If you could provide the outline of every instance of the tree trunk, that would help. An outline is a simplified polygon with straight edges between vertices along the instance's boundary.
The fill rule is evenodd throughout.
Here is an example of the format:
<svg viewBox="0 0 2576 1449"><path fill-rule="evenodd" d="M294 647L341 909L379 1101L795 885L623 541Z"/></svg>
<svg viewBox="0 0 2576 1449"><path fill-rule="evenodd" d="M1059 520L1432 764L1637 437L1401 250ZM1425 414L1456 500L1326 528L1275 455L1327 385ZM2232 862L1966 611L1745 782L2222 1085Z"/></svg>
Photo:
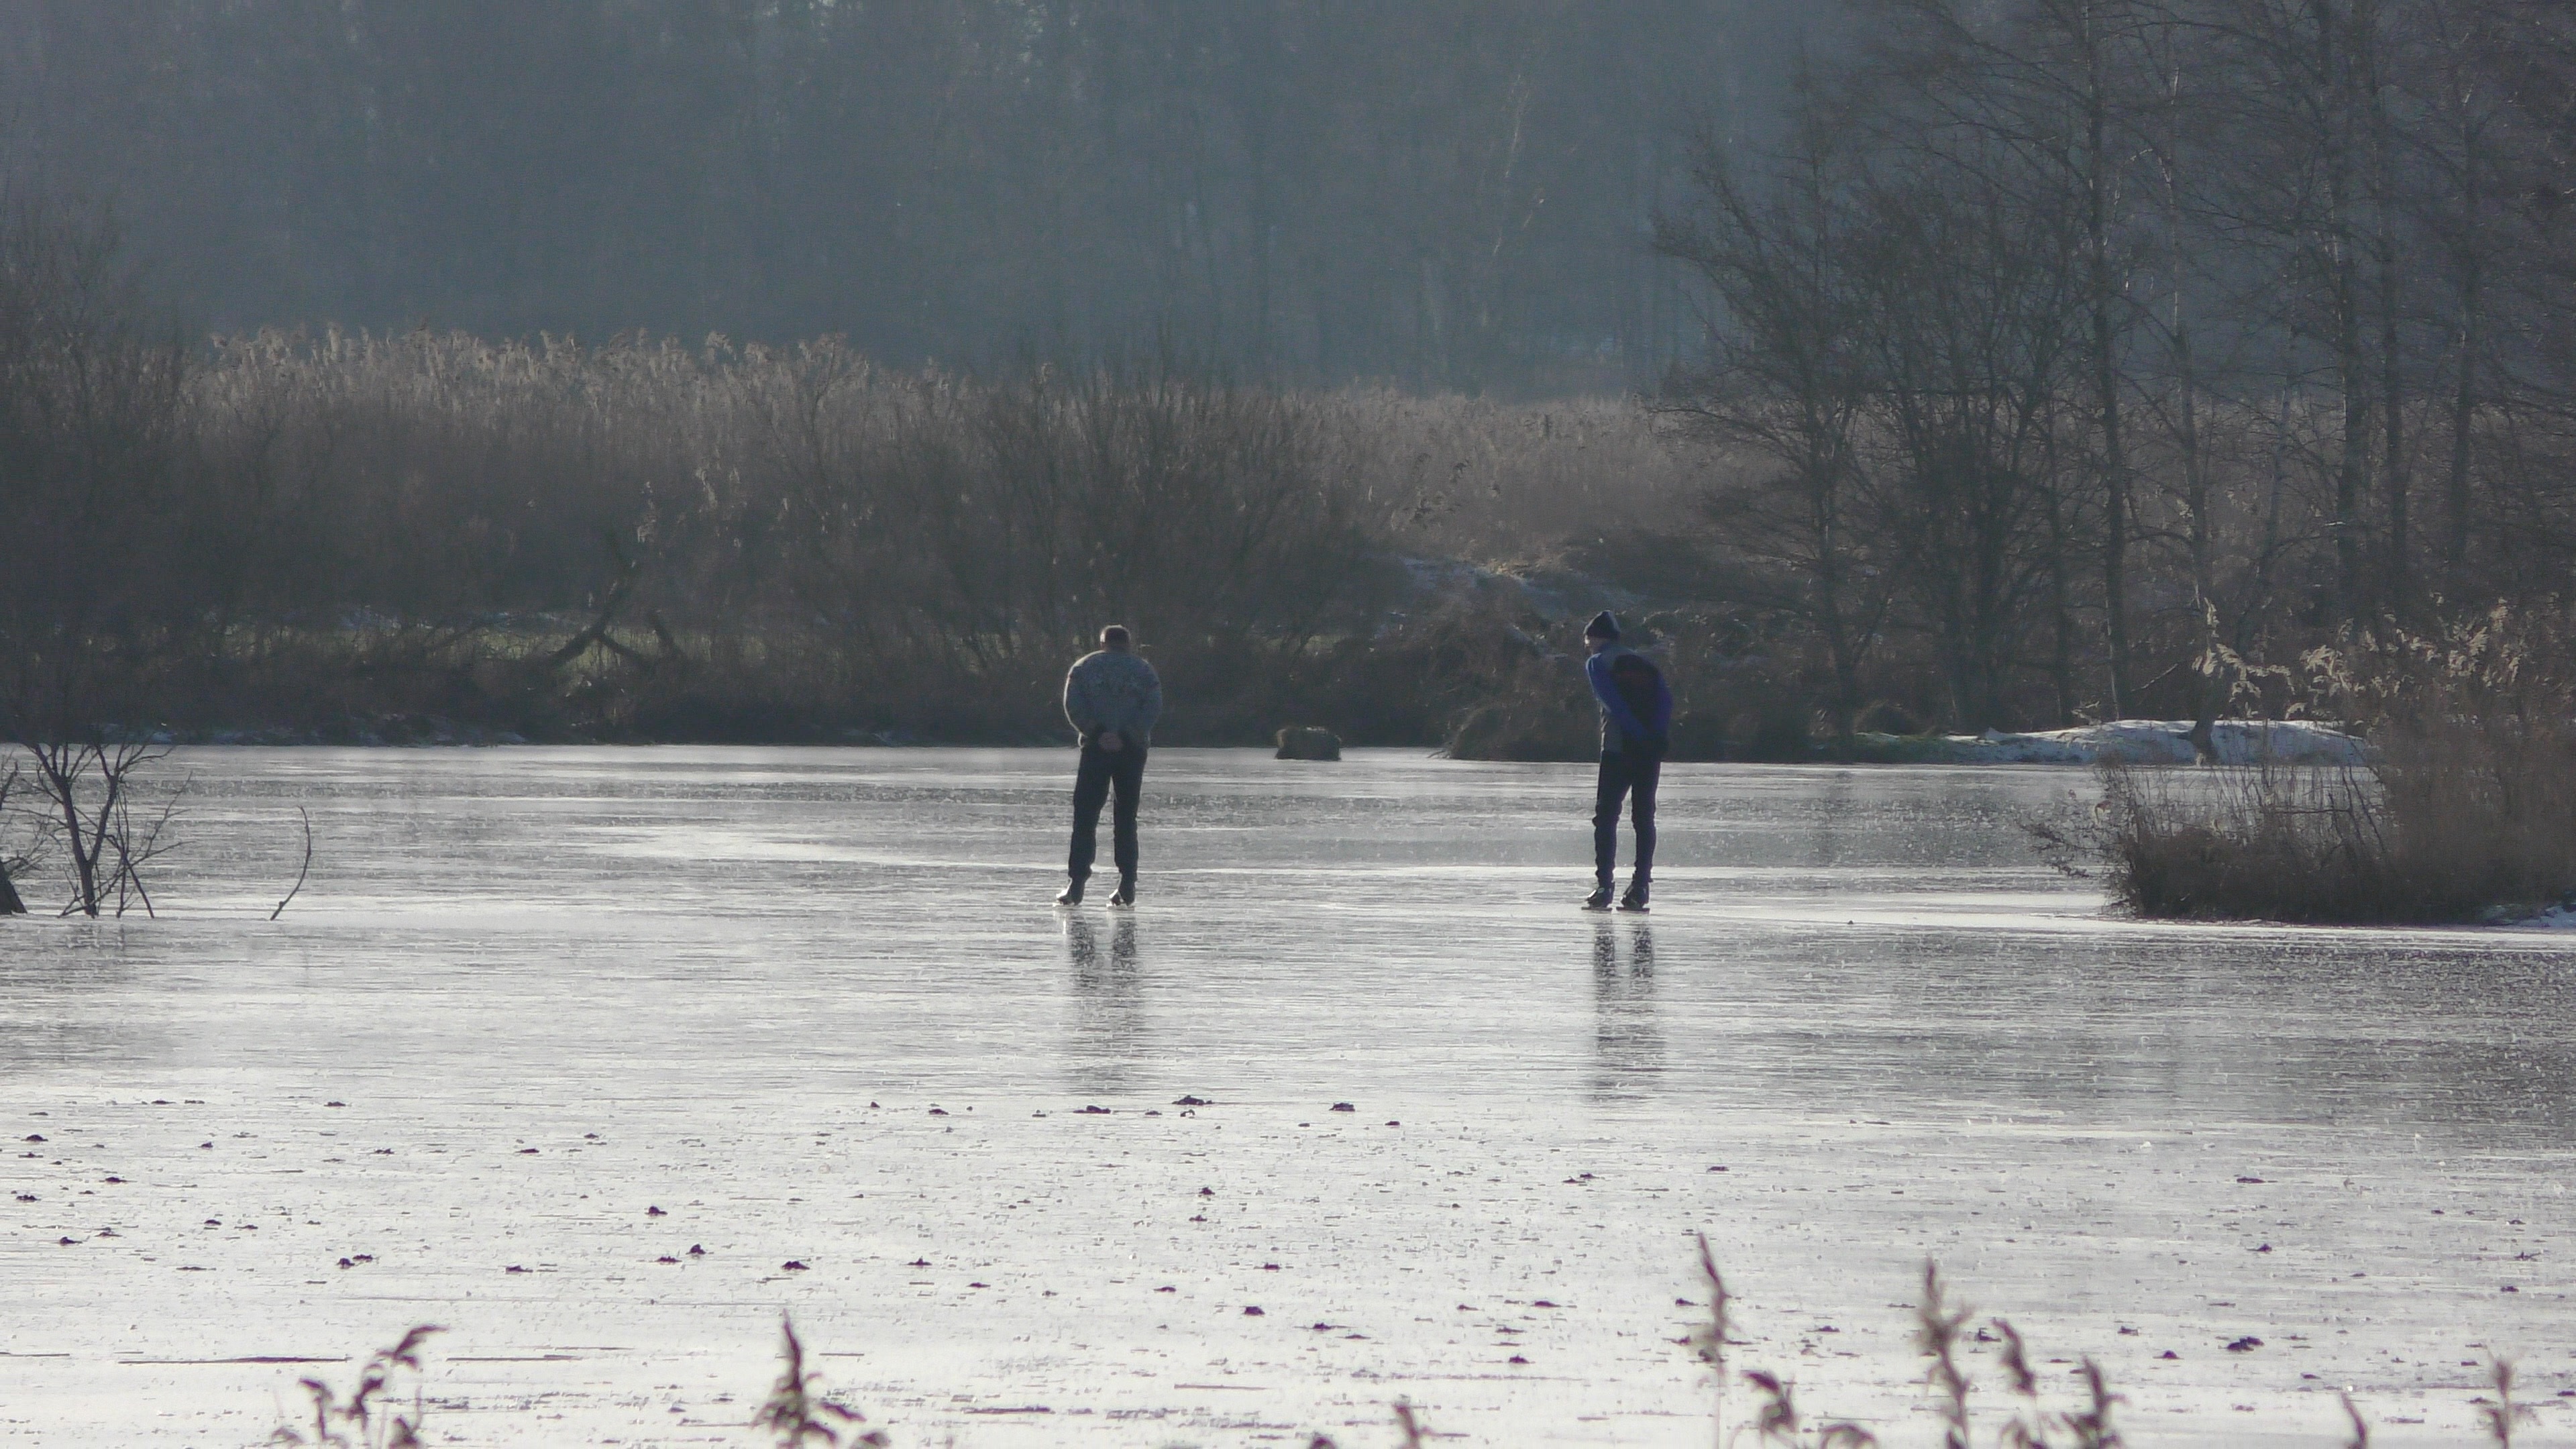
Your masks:
<svg viewBox="0 0 2576 1449"><path fill-rule="evenodd" d="M2283 504L2287 483L2287 437L2290 425L2291 393L2285 385L2280 395L2269 460L2268 483L2260 540L2256 555L2255 590L2249 607L2239 614L2234 645L2241 655L2251 648L2256 621L2269 615L2275 587L2278 555L2281 549Z"/></svg>
<svg viewBox="0 0 2576 1449"><path fill-rule="evenodd" d="M2098 411L2104 491L2103 575L2109 672L2109 717L2124 718L2129 701L2130 650L2125 591L2130 505L2120 393L2120 363L2117 346L2117 287L2110 256L2108 104L2101 62L2102 44L2089 5L2083 19L2087 71L2086 108L2086 179L2087 277L2092 371Z"/></svg>
<svg viewBox="0 0 2576 1449"><path fill-rule="evenodd" d="M1810 514L1817 542L1816 573L1819 600L1835 682L1836 738L1848 739L1854 731L1860 709L1858 648L1845 615L1844 573L1841 536L1831 490L1837 486L1837 479L1825 470L1835 466L1829 463L1817 469L1819 476L1810 484L1812 504Z"/></svg>
<svg viewBox="0 0 2576 1449"><path fill-rule="evenodd" d="M2368 67L2366 81L2377 195L2375 199L2378 282L2382 462L2387 534L2384 586L2387 608L2399 620L2408 618L2412 610L2411 541L2409 515L2411 477L2406 452L2399 259L2395 220L2397 202L2396 139L2387 101L2383 59L2379 52L2375 5L2355 7L2356 46L2370 46L2359 57Z"/></svg>
<svg viewBox="0 0 2576 1449"><path fill-rule="evenodd" d="M2361 283L2352 217L2354 193L2350 139L2351 108L2346 93L2353 61L2338 49L2338 17L2327 0L2312 0L2320 57L2319 84L2327 89L2324 143L2328 214L2323 242L2332 298L2336 384L2342 411L2341 448L2334 493L2335 613L2338 624L2356 620L2365 608L2361 507L2368 488L2370 440L2369 393L2360 301Z"/></svg>
<svg viewBox="0 0 2576 1449"><path fill-rule="evenodd" d="M2336 564L2336 623L2352 622L2367 608L2364 569L2362 502L2368 490L2370 450L2370 404L2359 311L2357 270L2347 239L2336 262L2336 380L2342 412L2341 449L2336 478L2333 524Z"/></svg>
<svg viewBox="0 0 2576 1449"><path fill-rule="evenodd" d="M2046 510L2051 549L2048 568L2052 642L2049 667L2058 726L2070 727L2076 724L2077 703L2073 664L2074 627L2067 576L2067 545L2063 506L2057 488L2052 485ZM2120 681L2121 671L2116 659L2112 667L2113 703L2110 716L2119 719Z"/></svg>
<svg viewBox="0 0 2576 1449"><path fill-rule="evenodd" d="M2204 763L2217 763L2213 731L2223 685L2218 668L2217 610L2215 600L2213 531L2210 520L2210 487L2198 435L2196 358L2178 297L2172 347L2179 391L2177 415L2186 511L2189 515L2188 541L2193 592L2201 638L2200 682L2195 693L2195 714L2190 736L2197 758Z"/></svg>
<svg viewBox="0 0 2576 1449"><path fill-rule="evenodd" d="M2475 123L2464 119L2461 136L2463 173L2456 368L2452 406L2450 453L2445 493L2444 587L2456 605L2465 591L2467 558L2471 528L2471 480L2473 433L2478 405L2478 369L2482 335L2484 257L2480 230L2483 205L2482 138Z"/></svg>

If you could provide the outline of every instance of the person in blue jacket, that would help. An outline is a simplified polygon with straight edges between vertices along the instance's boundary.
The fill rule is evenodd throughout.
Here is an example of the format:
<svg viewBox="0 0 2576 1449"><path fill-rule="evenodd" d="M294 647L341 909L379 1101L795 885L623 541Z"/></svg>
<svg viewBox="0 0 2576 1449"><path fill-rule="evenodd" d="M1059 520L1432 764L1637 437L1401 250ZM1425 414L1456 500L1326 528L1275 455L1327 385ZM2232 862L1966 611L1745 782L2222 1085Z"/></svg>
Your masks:
<svg viewBox="0 0 2576 1449"><path fill-rule="evenodd" d="M1636 841L1631 883L1616 905L1622 911L1647 912L1656 841L1655 810L1661 763L1668 749L1673 700L1661 670L1643 656L1621 645L1619 621L1606 610L1595 616L1585 628L1585 672L1601 716L1600 758L1594 815L1596 889L1583 903L1589 911L1612 908L1619 818L1623 800L1628 803Z"/></svg>

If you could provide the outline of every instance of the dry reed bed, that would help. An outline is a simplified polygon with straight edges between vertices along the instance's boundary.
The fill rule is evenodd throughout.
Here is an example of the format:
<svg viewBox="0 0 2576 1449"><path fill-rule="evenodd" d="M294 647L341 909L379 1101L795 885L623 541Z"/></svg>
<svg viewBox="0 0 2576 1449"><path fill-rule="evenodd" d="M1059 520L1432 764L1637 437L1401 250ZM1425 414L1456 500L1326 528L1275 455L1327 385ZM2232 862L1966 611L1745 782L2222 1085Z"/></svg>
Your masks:
<svg viewBox="0 0 2576 1449"><path fill-rule="evenodd" d="M1436 742L1453 707L1411 623L1379 647L1392 607L1422 613L1402 557L1540 562L1569 531L1631 531L1690 513L1695 475L1633 402L1577 399L1527 407L1362 388L1316 393L1245 386L1167 355L983 377L881 367L830 338L787 348L656 340L491 342L467 335L266 334L224 340L189 393L209 518L223 521L222 578L189 585L228 600L218 631L179 650L148 693L184 726L295 722L327 731L378 715L430 716L542 737L818 739L858 730L943 739L1024 740L1058 733L1051 700L1065 656L1110 618L1132 624L1176 683L1175 738L1250 742L1303 715L1359 740Z"/></svg>
<svg viewBox="0 0 2576 1449"><path fill-rule="evenodd" d="M2316 769L2269 765L2181 777L2114 765L2104 769L2103 819L2080 846L2104 858L2114 899L2140 916L2338 923L2440 924L2525 917L2566 901L2576 889L2576 674L2563 618L2502 609L2431 632L2364 635L2308 655L2294 684L2306 709L2359 723L2372 743L2372 758L2360 769ZM2067 832L2040 829L2059 848L2076 843Z"/></svg>

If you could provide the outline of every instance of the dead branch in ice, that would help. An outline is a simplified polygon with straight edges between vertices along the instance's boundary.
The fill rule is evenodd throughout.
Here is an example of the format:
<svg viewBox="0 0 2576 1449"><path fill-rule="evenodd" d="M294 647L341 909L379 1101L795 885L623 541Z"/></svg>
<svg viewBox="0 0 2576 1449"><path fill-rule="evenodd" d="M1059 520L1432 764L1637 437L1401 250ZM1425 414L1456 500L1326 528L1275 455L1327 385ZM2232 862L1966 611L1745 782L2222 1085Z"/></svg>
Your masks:
<svg viewBox="0 0 2576 1449"><path fill-rule="evenodd" d="M287 906L296 896L307 878L313 855L313 836L308 812L299 805L298 812L303 834L303 850L298 874L293 885L272 911L269 920L276 921Z"/></svg>

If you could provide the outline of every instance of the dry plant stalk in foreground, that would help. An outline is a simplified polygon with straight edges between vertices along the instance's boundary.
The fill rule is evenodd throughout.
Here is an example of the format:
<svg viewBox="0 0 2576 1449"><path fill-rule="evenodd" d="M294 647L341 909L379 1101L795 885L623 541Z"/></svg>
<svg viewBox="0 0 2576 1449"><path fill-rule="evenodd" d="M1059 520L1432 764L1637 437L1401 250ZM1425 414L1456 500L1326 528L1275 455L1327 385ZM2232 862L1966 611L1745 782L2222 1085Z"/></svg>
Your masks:
<svg viewBox="0 0 2576 1449"><path fill-rule="evenodd" d="M1754 1449L1880 1449L1879 1435L1856 1422L1830 1421L1810 1426L1796 1404L1794 1381L1758 1368L1739 1375L1755 1396L1750 1418L1728 1429L1728 1359L1734 1302L1703 1232L1697 1236L1698 1266L1708 1296L1706 1321L1678 1341L1713 1371L1712 1438L1717 1449L1733 1449L1749 1432ZM318 1378L301 1381L315 1404L312 1437L281 1425L270 1442L326 1449L417 1449L423 1413L421 1346L441 1328L423 1324L365 1362L357 1387L345 1404ZM2113 1425L2113 1411L2122 1401L2089 1355L2079 1362L2084 1396L2071 1410L2046 1407L2024 1338L2008 1320L1992 1318L2009 1407L1989 1439L1996 1449L2118 1449L2125 1442ZM747 1425L782 1449L886 1448L893 1440L856 1409L825 1396L790 1320L782 1313L781 1373ZM1926 1260L1914 1316L1914 1345L1930 1363L1925 1376L1940 1427L1942 1449L1976 1449L1971 1382L1961 1358L1976 1311L1955 1297L1935 1262ZM2491 1362L2492 1401L2480 1400L2482 1420L2494 1449L2511 1449L2517 1417L2512 1364L2500 1358ZM1391 1410L1401 1449L1419 1449L1436 1435L1415 1405L1399 1399ZM408 1416L376 1408L399 1368L412 1374L413 1404ZM2369 1449L2370 1425L2346 1393L2339 1399L2351 1425L2350 1449ZM1317 1432L1307 1449L1338 1449L1334 1439Z"/></svg>

